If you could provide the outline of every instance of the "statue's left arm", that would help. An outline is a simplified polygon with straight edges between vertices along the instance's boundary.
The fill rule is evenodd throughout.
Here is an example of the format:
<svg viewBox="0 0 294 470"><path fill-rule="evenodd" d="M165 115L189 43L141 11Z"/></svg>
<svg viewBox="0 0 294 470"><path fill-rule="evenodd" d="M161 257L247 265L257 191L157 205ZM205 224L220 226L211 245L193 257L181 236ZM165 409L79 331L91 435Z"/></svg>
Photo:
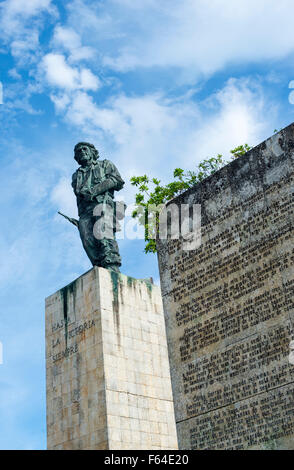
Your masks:
<svg viewBox="0 0 294 470"><path fill-rule="evenodd" d="M92 197L95 197L104 193L108 191L113 190L119 191L124 186L124 182L119 173L117 169L113 163L109 161L106 161L105 176L104 180L93 187L92 193Z"/></svg>

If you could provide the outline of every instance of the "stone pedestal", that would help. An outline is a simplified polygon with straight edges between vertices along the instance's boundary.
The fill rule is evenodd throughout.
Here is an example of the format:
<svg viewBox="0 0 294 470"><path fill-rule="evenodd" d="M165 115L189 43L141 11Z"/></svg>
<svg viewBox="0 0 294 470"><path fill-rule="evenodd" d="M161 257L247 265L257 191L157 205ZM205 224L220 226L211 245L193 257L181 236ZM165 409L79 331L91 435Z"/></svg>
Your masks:
<svg viewBox="0 0 294 470"><path fill-rule="evenodd" d="M164 320L160 288L145 280L138 280L101 268L95 267L72 283L46 299L46 363L47 385L47 423L48 449L177 449L177 441Z"/></svg>

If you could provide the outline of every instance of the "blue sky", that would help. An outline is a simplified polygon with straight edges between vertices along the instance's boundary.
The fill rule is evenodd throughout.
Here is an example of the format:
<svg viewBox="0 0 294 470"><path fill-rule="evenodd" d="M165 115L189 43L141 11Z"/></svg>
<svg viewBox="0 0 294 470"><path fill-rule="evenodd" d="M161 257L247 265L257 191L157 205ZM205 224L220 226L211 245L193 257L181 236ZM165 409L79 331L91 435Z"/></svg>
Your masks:
<svg viewBox="0 0 294 470"><path fill-rule="evenodd" d="M294 78L294 38L293 27L294 5L292 0L154 0L76 0L68 1L46 0L0 0L0 79L3 89L3 102L0 106L1 131L0 136L0 170L2 228L0 236L0 279L1 283L0 340L3 345L3 363L0 367L0 449L44 449L46 445L45 412L45 391L44 298L85 272L92 266L83 251L77 230L56 214L59 209L72 217L76 215L75 201L70 184L76 165L73 159L73 146L84 139L95 144L102 158L109 158L117 165L126 183L120 194L128 204L133 201L134 192L128 181L131 176L147 173L168 182L174 168L193 169L200 159L220 153L228 155L230 149L245 142L253 146L294 120L294 99L289 99L290 83ZM135 277L158 277L156 256L143 254L143 241L136 240L119 240L123 261L122 272Z"/></svg>

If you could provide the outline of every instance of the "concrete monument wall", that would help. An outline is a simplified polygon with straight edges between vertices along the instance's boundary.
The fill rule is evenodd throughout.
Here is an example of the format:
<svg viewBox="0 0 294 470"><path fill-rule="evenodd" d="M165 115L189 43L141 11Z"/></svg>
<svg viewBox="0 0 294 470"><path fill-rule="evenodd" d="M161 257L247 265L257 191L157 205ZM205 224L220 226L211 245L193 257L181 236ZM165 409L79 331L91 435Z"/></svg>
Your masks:
<svg viewBox="0 0 294 470"><path fill-rule="evenodd" d="M145 280L138 280L101 268L95 267L75 281L46 299L46 361L47 383L47 427L48 449L177 449L177 441L164 320L160 288Z"/></svg>
<svg viewBox="0 0 294 470"><path fill-rule="evenodd" d="M200 204L202 215L202 242L200 247L191 251L185 251L181 240L161 240L159 244L159 261L167 334L179 445L180 449L294 449L294 366L288 363L289 344L294 338L293 326L294 316L294 203L294 124L292 124L173 201L174 204Z"/></svg>

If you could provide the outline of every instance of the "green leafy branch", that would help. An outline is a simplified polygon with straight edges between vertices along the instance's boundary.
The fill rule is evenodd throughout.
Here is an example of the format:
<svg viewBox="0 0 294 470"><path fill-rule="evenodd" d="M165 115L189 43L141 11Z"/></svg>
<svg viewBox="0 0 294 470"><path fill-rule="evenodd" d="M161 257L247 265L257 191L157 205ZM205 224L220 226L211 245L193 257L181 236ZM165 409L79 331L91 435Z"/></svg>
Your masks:
<svg viewBox="0 0 294 470"><path fill-rule="evenodd" d="M185 171L180 168L176 168L173 173L174 180L164 186L158 178L151 178L146 175L140 176L135 176L130 179L132 185L138 188L138 192L135 197L135 202L136 208L132 214L132 218L137 218L139 223L144 226L145 242L145 253L156 253L156 236L158 233L160 208L164 207L167 202L191 188L220 169L228 163L220 153L217 156L206 159L199 163L195 171ZM238 158L247 152L252 148L247 144L243 144L230 151L232 160ZM159 210L154 213L154 207L159 208Z"/></svg>

